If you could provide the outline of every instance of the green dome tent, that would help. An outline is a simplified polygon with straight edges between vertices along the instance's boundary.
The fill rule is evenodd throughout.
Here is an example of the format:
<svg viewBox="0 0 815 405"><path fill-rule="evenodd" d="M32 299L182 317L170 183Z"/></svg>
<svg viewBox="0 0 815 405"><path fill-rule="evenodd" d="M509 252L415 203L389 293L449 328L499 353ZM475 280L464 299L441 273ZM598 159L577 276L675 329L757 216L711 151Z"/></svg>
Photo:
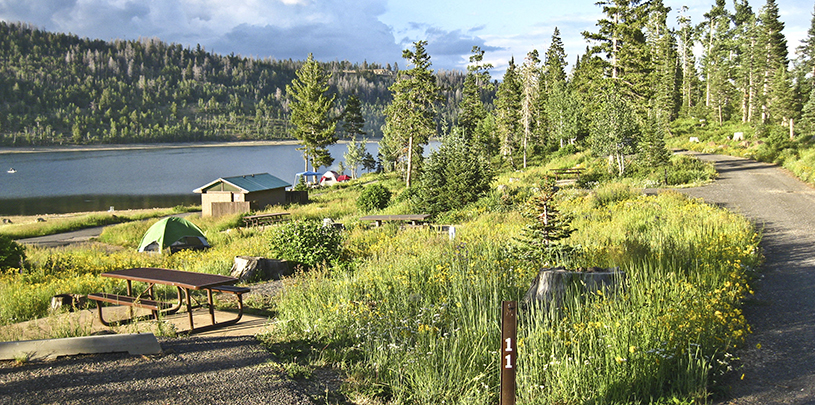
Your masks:
<svg viewBox="0 0 815 405"><path fill-rule="evenodd" d="M157 222L149 228L143 237L138 249L139 252L157 252L161 253L164 249L169 248L171 253L183 249L205 249L210 247L202 231L194 224L182 218L176 217L168 217Z"/></svg>

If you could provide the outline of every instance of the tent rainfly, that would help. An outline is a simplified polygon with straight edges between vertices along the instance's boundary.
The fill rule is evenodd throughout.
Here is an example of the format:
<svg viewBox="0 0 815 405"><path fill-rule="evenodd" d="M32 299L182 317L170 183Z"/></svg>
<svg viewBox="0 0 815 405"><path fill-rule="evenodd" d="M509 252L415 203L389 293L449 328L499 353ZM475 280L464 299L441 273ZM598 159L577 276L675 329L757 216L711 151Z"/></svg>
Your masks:
<svg viewBox="0 0 815 405"><path fill-rule="evenodd" d="M161 252L165 249L169 248L171 253L183 249L191 249L196 250L209 248L210 246L201 229L191 222L179 217L168 217L157 222L149 228L143 237L138 249L139 252Z"/></svg>

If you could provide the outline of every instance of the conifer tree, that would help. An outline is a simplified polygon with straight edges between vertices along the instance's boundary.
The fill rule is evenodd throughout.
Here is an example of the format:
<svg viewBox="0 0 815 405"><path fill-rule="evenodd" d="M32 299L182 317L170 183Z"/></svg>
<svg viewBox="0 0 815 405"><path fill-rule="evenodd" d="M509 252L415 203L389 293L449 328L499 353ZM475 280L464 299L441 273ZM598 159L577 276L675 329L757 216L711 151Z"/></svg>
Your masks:
<svg viewBox="0 0 815 405"><path fill-rule="evenodd" d="M799 61L805 73L801 76L808 77L808 80L810 88L815 87L815 12L813 12L810 27L807 32L807 37L803 39L801 45L796 48L799 57Z"/></svg>
<svg viewBox="0 0 815 405"><path fill-rule="evenodd" d="M565 68L567 65L566 59L567 57L561 37L559 29L555 26L550 45L546 52L543 69L543 81L545 84L545 89L547 94L556 83L565 84L566 80L566 75Z"/></svg>
<svg viewBox="0 0 815 405"><path fill-rule="evenodd" d="M559 243L570 236L575 231L571 224L571 218L558 210L555 203L555 196L558 190L553 179L545 177L539 185L540 191L526 202L523 215L533 221L524 227L517 239L528 258L541 264L551 261Z"/></svg>
<svg viewBox="0 0 815 405"><path fill-rule="evenodd" d="M696 39L696 31L693 27L690 18L685 15L687 11L687 7L683 6L677 19L679 25L679 29L677 35L679 42L678 46L680 63L682 73L681 100L681 108L687 111L695 105L696 100L695 93L696 89L694 85L698 83L696 67L696 62L693 50Z"/></svg>
<svg viewBox="0 0 815 405"><path fill-rule="evenodd" d="M539 95L539 88L538 84L540 59L537 50L529 52L521 69L521 92L521 115L523 136L521 146L523 154L523 168L527 168L527 161L530 139L535 130L534 125L534 116L536 112L536 108Z"/></svg>
<svg viewBox="0 0 815 405"><path fill-rule="evenodd" d="M314 60L313 55L309 54L306 62L296 73L296 77L291 84L286 86L286 91L291 100L291 122L294 128L292 133L303 145L302 149L306 163L306 171L310 160L314 170L323 165L328 166L333 161L327 149L329 145L336 143L336 121L329 116L334 104L335 94L330 97L325 96L329 89L328 82L331 76L325 74L319 64Z"/></svg>
<svg viewBox="0 0 815 405"><path fill-rule="evenodd" d="M761 109L762 117L762 122L766 122L770 117L771 111L777 108L771 105L780 99L771 96L771 89L778 76L777 69L788 69L788 53L786 40L783 33L784 25L780 20L778 7L774 0L767 0L759 16L758 48L760 65L762 69L761 81L762 85ZM778 121L783 118L777 117Z"/></svg>
<svg viewBox="0 0 815 405"><path fill-rule="evenodd" d="M468 141L472 138L478 124L485 118L487 111L482 100L481 95L483 87L489 84L490 80L489 70L493 67L488 63L483 63L483 58L485 53L479 46L474 46L470 57L463 89L463 96L459 106L460 110L459 119L459 126L462 130L464 138Z"/></svg>
<svg viewBox="0 0 815 405"><path fill-rule="evenodd" d="M606 0L595 3L602 7L606 18L600 19L597 24L599 29L597 33L583 32L585 38L596 43L591 53L605 53L607 57L608 75L613 80L617 82L616 88L629 100L636 100L635 104L644 110L646 106L642 101L649 99L653 91L648 80L648 75L650 71L650 56L643 29L646 20L648 1L641 5L639 0Z"/></svg>
<svg viewBox="0 0 815 405"><path fill-rule="evenodd" d="M425 50L428 41L413 42L414 50L407 49L403 51L403 56L413 68L399 71L397 81L389 88L393 95L393 101L385 108L386 121L383 142L396 152L398 158L404 162L403 172L406 184L410 188L412 178L419 171L424 145L428 143L430 137L436 133L436 104L440 99L440 89L431 69L430 55Z"/></svg>
<svg viewBox="0 0 815 405"><path fill-rule="evenodd" d="M512 163L512 157L518 148L518 141L521 131L521 81L513 58L510 60L502 81L498 88L495 101L496 121L499 138L499 145L501 155Z"/></svg>
<svg viewBox="0 0 815 405"><path fill-rule="evenodd" d="M365 118L362 116L360 99L354 94L353 94L348 97L345 109L342 114L343 130L346 138L356 139L356 137L365 135L367 133L363 130L365 123Z"/></svg>
<svg viewBox="0 0 815 405"><path fill-rule="evenodd" d="M653 91L652 97L649 103L651 107L649 113L653 113L653 109L659 111L659 115L665 117L665 125L670 120L676 117L681 101L680 86L681 74L678 63L677 47L674 35L667 26L667 18L670 8L665 6L661 0L651 1L647 27L646 25L647 41L652 54L650 80Z"/></svg>

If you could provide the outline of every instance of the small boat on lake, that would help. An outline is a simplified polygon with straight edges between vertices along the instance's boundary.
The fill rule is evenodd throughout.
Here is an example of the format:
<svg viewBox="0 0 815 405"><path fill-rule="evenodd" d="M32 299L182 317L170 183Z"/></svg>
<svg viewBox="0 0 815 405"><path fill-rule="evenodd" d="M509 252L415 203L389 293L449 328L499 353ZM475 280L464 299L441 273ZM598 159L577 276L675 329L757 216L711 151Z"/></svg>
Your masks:
<svg viewBox="0 0 815 405"><path fill-rule="evenodd" d="M11 168L7 170L7 174L8 173L12 174L17 172L17 170L13 168Z"/></svg>

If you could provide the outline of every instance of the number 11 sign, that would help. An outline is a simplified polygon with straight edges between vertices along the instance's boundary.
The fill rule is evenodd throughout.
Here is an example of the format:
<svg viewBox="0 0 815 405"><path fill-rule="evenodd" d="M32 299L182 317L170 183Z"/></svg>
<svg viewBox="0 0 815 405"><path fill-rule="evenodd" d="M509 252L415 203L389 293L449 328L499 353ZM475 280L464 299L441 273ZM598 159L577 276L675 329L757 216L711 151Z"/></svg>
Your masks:
<svg viewBox="0 0 815 405"><path fill-rule="evenodd" d="M501 353L500 405L515 405L516 380L517 336L517 302L513 301L502 301L502 319L501 326L502 330Z"/></svg>

